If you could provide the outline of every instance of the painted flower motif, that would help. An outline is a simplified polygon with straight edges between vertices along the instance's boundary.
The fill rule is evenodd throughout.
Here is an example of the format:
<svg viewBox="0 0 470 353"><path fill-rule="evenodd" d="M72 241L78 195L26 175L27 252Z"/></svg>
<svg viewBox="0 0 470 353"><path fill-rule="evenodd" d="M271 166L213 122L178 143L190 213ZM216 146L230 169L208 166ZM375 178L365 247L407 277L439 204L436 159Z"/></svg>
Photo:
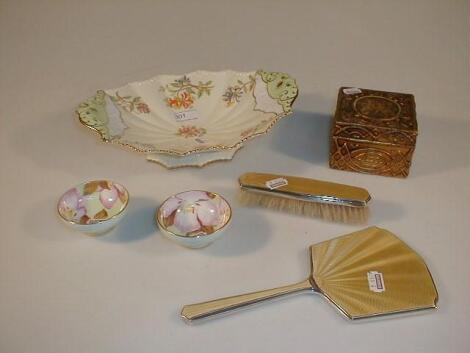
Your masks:
<svg viewBox="0 0 470 353"><path fill-rule="evenodd" d="M62 197L59 202L59 212L63 215L65 219L77 222L83 223L87 223L86 209L85 204L85 200L76 188L73 188L66 192Z"/></svg>
<svg viewBox="0 0 470 353"><path fill-rule="evenodd" d="M141 113L150 113L150 110L147 104L143 102L141 102L137 104L137 110Z"/></svg>
<svg viewBox="0 0 470 353"><path fill-rule="evenodd" d="M179 108L180 106L180 101L178 97L174 98L167 98L167 103L169 107L175 108Z"/></svg>
<svg viewBox="0 0 470 353"><path fill-rule="evenodd" d="M129 112L133 112L136 108L138 112L143 113L149 113L150 111L149 107L148 106L145 102L143 102L141 97L139 96L133 97L129 95L127 96L121 96L118 91L116 91L114 96L110 98L125 110Z"/></svg>
<svg viewBox="0 0 470 353"><path fill-rule="evenodd" d="M233 87L228 87L225 93L223 94L222 99L227 102L227 106L230 106L236 103L240 102L243 92L241 87L235 86Z"/></svg>
<svg viewBox="0 0 470 353"><path fill-rule="evenodd" d="M120 199L121 203L126 204L128 200L128 195L125 189L121 185L112 183L113 187L117 190L119 199Z"/></svg>
<svg viewBox="0 0 470 353"><path fill-rule="evenodd" d="M59 212L62 216L66 220L81 224L89 224L99 220L107 219L119 212L128 201L128 193L121 185L105 180L98 180L85 183L82 187L73 188L65 193L61 198L58 205Z"/></svg>
<svg viewBox="0 0 470 353"><path fill-rule="evenodd" d="M194 101L191 95L186 92L185 91L182 95L181 99L181 103L182 107L186 109L190 107L191 107L194 102Z"/></svg>
<svg viewBox="0 0 470 353"><path fill-rule="evenodd" d="M191 82L188 76L185 75L179 79L176 79L175 82L178 85L182 87L191 84Z"/></svg>
<svg viewBox="0 0 470 353"><path fill-rule="evenodd" d="M210 95L211 89L213 88L212 81L204 82L206 83L200 81L196 84L191 82L190 78L188 76L184 76L164 86L160 87L160 91L167 92L170 96L169 98L165 98L167 105L172 108L181 109L187 109L192 107L196 99L201 97L205 94Z"/></svg>
<svg viewBox="0 0 470 353"><path fill-rule="evenodd" d="M178 232L184 235L196 235L202 232L207 233L213 232L215 228L223 222L223 217L227 209L221 209L217 200L214 200L217 195L201 191L190 191L182 193L167 200L161 207L162 216L165 227L174 226Z"/></svg>
<svg viewBox="0 0 470 353"><path fill-rule="evenodd" d="M249 74L248 80L245 82L238 80L236 85L228 86L225 92L222 96L222 100L226 102L226 106L229 107L236 103L239 103L243 95L253 90L256 82L255 77Z"/></svg>
<svg viewBox="0 0 470 353"><path fill-rule="evenodd" d="M115 203L119 200L124 204L127 200L127 195L123 188L116 184L109 182L104 181L100 181L95 183L88 183L86 186L85 193L94 192L99 192L99 199L104 208L109 210L114 207Z"/></svg>
<svg viewBox="0 0 470 353"><path fill-rule="evenodd" d="M193 98L189 93L185 92L184 92L179 95L173 98L169 98L167 99L167 103L170 107L175 108L182 108L186 109L191 108L194 102Z"/></svg>
<svg viewBox="0 0 470 353"><path fill-rule="evenodd" d="M102 205L107 209L111 209L117 201L119 198L118 190L113 186L112 186L108 189L106 188L99 191L99 198Z"/></svg>
<svg viewBox="0 0 470 353"><path fill-rule="evenodd" d="M179 128L177 133L175 134L178 136L185 137L183 138L200 137L207 133L206 129L200 127L200 128L197 127L193 125L184 125Z"/></svg>

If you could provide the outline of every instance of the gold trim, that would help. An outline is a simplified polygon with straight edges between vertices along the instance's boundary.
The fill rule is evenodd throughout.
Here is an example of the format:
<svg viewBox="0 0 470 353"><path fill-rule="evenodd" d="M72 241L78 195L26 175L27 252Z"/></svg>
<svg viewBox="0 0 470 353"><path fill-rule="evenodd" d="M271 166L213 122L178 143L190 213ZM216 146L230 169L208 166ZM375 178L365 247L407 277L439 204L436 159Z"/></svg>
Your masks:
<svg viewBox="0 0 470 353"><path fill-rule="evenodd" d="M179 156L186 156L195 153L199 153L215 151L220 151L233 149L244 143L246 141L261 135L267 134L278 121L287 116L293 113L292 107L299 94L299 91L296 80L294 79L295 84L297 88L297 95L295 96L290 104L290 110L279 114L275 114L275 117L271 123L267 126L265 130L257 133L254 133L243 138L236 143L230 146L220 145L204 148L198 148L184 152L178 152L174 150L157 149L153 150L146 150L135 147L130 144L119 141L119 139L108 139L97 129L87 124L83 121L78 109L75 111L81 124L98 134L103 142L121 145L136 152L143 153L160 153ZM224 71L203 71L201 72L214 73L224 72ZM199 71L195 71L185 74L190 75ZM146 82L151 80L154 78L150 79L137 82ZM254 75L259 75L259 71L258 69ZM103 91L98 89L97 93ZM226 70L229 71L234 72L236 71Z"/></svg>
<svg viewBox="0 0 470 353"><path fill-rule="evenodd" d="M201 168L213 163L220 162L230 162L234 157L244 146L242 143L239 149L238 147L232 156L231 158L221 159L217 159L208 161L202 164L196 165L198 164L189 164L181 165L173 167L170 167L159 161L151 159L146 159L148 162L155 163L166 168L167 169L171 170L176 169L188 167ZM205 152L208 153L212 153L210 152Z"/></svg>
<svg viewBox="0 0 470 353"><path fill-rule="evenodd" d="M213 163L220 162L228 162L232 160L233 159L221 159L217 160L209 161L201 165L187 164L179 166L171 167L167 166L161 162L159 161L147 159L147 161L151 163L155 163L169 170L171 170L189 167L197 168L201 168Z"/></svg>
<svg viewBox="0 0 470 353"><path fill-rule="evenodd" d="M193 239L196 239L210 235L216 234L225 228L231 222L233 211L229 202L222 196L218 193L210 191L204 190L186 190L170 196L165 199L156 210L154 218L155 218L157 225L163 229L167 232L177 237ZM215 194L223 200L225 201L230 211L230 215L228 219L222 227L209 234L203 234L192 236L177 234L167 229L167 227L163 226L160 222L159 218L161 207L166 201L175 196L186 192L190 192L192 191L196 191Z"/></svg>
<svg viewBox="0 0 470 353"><path fill-rule="evenodd" d="M287 112L284 111L284 115L280 114L280 118L289 115L293 113L292 107L294 103L298 97L299 93L299 91L296 79L285 73L283 73L293 80L295 85L296 91L296 95L292 99L289 106L289 111ZM272 96L267 88L268 82L265 81L259 72L264 70L261 69L256 71L255 75L260 75L262 81L265 82L266 86L266 91L269 97L273 100L279 101L278 102L278 103L282 108L282 104L279 103L280 99L278 99ZM254 88L251 94L252 94L256 104L258 103L254 94ZM262 110L259 110L255 109L255 111L261 111L259 112L269 113ZM271 71L269 73L281 73L279 72L275 72ZM255 81L255 86L256 84L256 79ZM266 70L265 72L268 73Z"/></svg>

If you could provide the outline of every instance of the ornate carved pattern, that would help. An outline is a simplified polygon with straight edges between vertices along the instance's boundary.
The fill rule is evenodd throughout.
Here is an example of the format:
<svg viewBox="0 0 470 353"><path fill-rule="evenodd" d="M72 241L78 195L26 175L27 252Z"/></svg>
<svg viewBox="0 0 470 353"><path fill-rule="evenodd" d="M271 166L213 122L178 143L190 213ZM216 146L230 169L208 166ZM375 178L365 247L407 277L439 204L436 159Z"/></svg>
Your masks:
<svg viewBox="0 0 470 353"><path fill-rule="evenodd" d="M336 169L353 171L363 173L376 174L397 177L404 177L408 176L414 147L404 147L385 145L374 143L336 138L332 139L330 158L330 167Z"/></svg>
<svg viewBox="0 0 470 353"><path fill-rule="evenodd" d="M354 108L357 113L368 119L389 120L398 118L401 111L401 106L395 101L391 99L379 96L370 95L366 95L358 98L354 102Z"/></svg>
<svg viewBox="0 0 470 353"><path fill-rule="evenodd" d="M340 88L336 112L331 132L330 166L337 169L390 176L405 177L409 174L412 156L416 144L417 128L414 97L408 94L368 90L362 88L351 94L347 94Z"/></svg>
<svg viewBox="0 0 470 353"><path fill-rule="evenodd" d="M353 125L335 125L333 129L333 136L339 137L350 138L359 140L372 141L386 143L390 143L396 145L401 145L414 146L416 142L416 135L407 131L393 130L386 129L367 126Z"/></svg>
<svg viewBox="0 0 470 353"><path fill-rule="evenodd" d="M369 126L374 126L409 131L416 131L417 129L414 96L409 94L396 93L361 89L362 93L348 95L343 93L341 88L338 99L337 113L335 117L337 122L351 123Z"/></svg>

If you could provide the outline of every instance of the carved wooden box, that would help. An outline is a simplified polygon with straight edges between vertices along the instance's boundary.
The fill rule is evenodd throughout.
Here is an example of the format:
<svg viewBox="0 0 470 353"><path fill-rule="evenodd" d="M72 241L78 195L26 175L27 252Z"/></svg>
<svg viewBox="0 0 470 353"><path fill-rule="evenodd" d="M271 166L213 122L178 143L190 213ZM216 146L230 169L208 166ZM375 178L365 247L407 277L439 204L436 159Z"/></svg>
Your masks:
<svg viewBox="0 0 470 353"><path fill-rule="evenodd" d="M331 132L330 161L330 167L336 169L398 177L404 177L408 176L418 131L416 117L414 96L410 94L388 92L354 88L342 87L339 91L337 105Z"/></svg>

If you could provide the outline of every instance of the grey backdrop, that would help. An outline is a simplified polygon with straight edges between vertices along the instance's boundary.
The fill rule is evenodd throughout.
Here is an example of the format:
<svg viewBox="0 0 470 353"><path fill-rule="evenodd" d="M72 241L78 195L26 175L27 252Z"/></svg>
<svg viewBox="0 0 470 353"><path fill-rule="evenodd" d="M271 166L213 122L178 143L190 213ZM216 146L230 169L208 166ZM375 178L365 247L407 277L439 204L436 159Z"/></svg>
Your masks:
<svg viewBox="0 0 470 353"><path fill-rule="evenodd" d="M101 352L387 352L467 352L470 345L470 308L469 301L470 247L468 205L470 193L470 118L469 114L470 66L470 3L466 1L108 1L0 1L0 221L0 353ZM240 208L236 203L236 177L249 170L277 172L353 184L368 188L374 197L371 223L393 230L425 258L435 278L440 294L440 310L429 314L356 324L347 321L319 297L301 295L196 326L186 326L177 315L183 304L291 283L304 278L308 272L308 245L358 229L353 226L333 224L264 210ZM301 91L292 117L279 123L269 135L252 140L228 163L213 164L205 168L168 171L137 154L99 142L97 137L78 123L73 113L78 103L100 90L161 73L183 73L198 69L219 70L228 68L239 70L263 69L284 71L296 77ZM416 97L420 133L410 177L404 180L337 171L328 169L328 126L339 86L346 85L413 93ZM153 223L154 208L171 193L191 188L208 189L224 194L234 205L234 219L226 237L204 250L185 250L161 237ZM106 237L92 238L68 230L56 217L55 205L61 192L82 180L109 176L127 186L132 198L129 215L118 229Z"/></svg>

